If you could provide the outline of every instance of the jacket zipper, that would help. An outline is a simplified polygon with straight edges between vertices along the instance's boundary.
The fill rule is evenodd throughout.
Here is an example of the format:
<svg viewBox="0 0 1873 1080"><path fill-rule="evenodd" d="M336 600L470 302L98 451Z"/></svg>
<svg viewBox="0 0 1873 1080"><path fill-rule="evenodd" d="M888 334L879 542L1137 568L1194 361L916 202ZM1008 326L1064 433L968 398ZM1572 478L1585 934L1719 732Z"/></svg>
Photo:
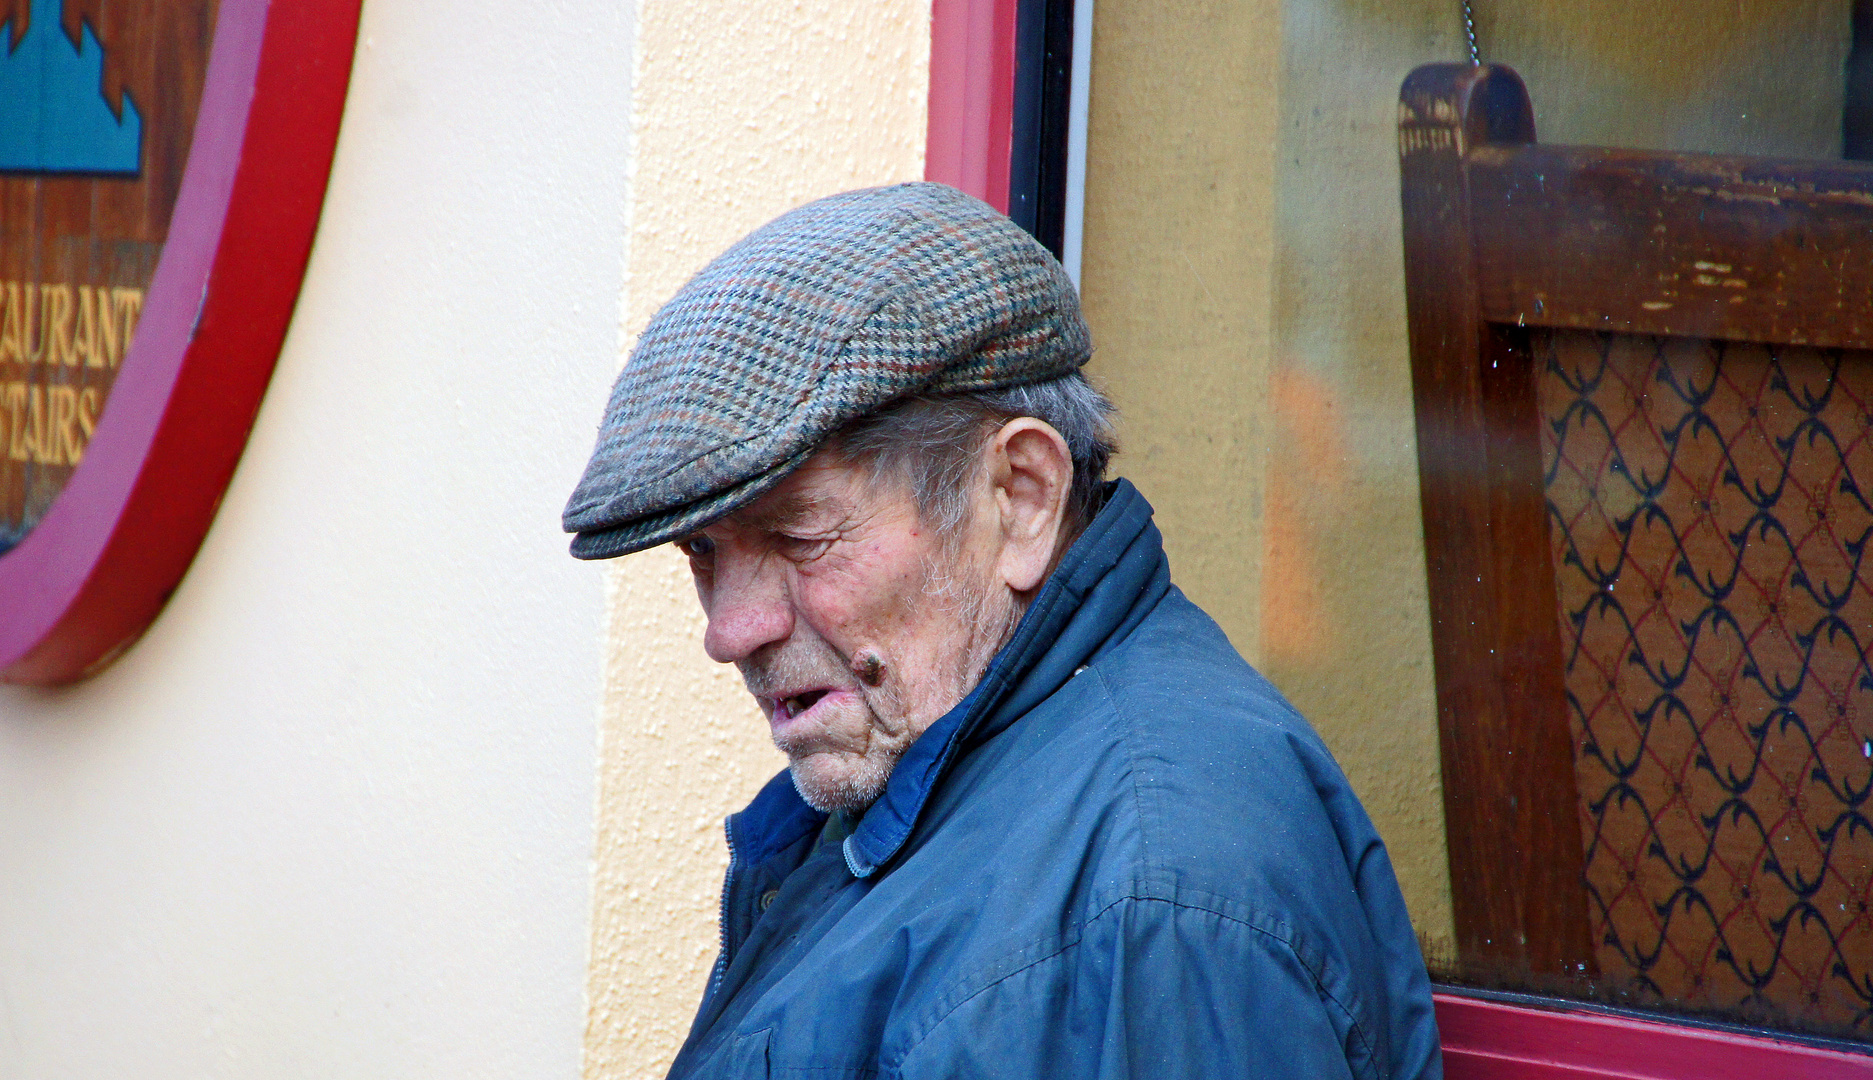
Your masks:
<svg viewBox="0 0 1873 1080"><path fill-rule="evenodd" d="M729 853L729 862L724 877L720 901L719 924L719 946L718 955L710 980L705 1002L713 999L725 975L728 964L728 952L729 938L728 923L732 881L737 868L738 858L730 821L725 819L724 826L725 839Z"/></svg>

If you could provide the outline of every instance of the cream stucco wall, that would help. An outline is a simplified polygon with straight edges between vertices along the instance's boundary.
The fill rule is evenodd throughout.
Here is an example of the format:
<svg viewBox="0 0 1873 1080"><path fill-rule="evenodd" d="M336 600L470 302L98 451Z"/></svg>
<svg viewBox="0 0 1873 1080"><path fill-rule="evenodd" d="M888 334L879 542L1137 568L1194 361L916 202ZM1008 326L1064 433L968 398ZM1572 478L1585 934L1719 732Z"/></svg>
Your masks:
<svg viewBox="0 0 1873 1080"><path fill-rule="evenodd" d="M639 0L631 125L636 166L631 189L623 329L625 350L655 309L710 257L777 213L817 196L861 186L922 177L926 118L930 9L928 0L846 0L812 5L726 0L681 5ZM700 621L685 565L666 547L609 564L604 701L601 717L596 863L585 1071L588 1078L662 1077L688 1026L717 946L717 902L726 855L720 824L784 764L732 668L712 666L702 654Z"/></svg>
<svg viewBox="0 0 1873 1080"><path fill-rule="evenodd" d="M198 560L147 637L93 681L55 693L0 687L0 1078L31 1080L256 1078L570 1078L579 1071L587 929L601 574L567 558L557 514L590 449L591 411L614 371L628 99L629 12L595 0L518 7L484 0L369 1L323 224L291 331L243 461Z"/></svg>

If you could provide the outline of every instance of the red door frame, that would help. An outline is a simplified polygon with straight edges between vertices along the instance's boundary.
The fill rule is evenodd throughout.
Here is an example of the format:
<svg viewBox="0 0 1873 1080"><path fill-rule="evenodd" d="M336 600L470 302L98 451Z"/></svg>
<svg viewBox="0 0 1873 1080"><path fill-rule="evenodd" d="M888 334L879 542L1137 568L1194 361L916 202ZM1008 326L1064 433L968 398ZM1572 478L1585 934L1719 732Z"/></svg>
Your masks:
<svg viewBox="0 0 1873 1080"><path fill-rule="evenodd" d="M1011 155L1015 88L1018 0L933 0L926 178L955 186L1006 213L1009 205Z"/></svg>
<svg viewBox="0 0 1873 1080"><path fill-rule="evenodd" d="M1448 1080L1772 1080L1865 1080L1873 1075L1873 1057L1800 1042L1566 1007L1536 1008L1440 992L1435 1002Z"/></svg>
<svg viewBox="0 0 1873 1080"><path fill-rule="evenodd" d="M1643 1021L1565 1007L1541 1009L1440 992L1435 999L1449 1080L1756 1080L1769 1077L1819 1080L1873 1077L1873 1058L1784 1040L1657 1021ZM933 0L926 179L951 184L1008 212L1019 0Z"/></svg>

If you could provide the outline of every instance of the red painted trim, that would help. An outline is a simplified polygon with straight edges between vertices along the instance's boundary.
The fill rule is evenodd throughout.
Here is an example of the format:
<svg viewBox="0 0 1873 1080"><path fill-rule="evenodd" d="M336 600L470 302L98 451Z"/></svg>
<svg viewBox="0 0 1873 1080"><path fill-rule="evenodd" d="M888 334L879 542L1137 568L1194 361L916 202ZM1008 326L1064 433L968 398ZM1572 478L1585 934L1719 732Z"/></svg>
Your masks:
<svg viewBox="0 0 1873 1080"><path fill-rule="evenodd" d="M1755 1037L1661 1022L1642 1021L1582 1010L1547 1010L1441 993L1434 996L1447 1080L1799 1080L1866 1080L1873 1075L1873 1058L1764 1037Z"/></svg>
<svg viewBox="0 0 1873 1080"><path fill-rule="evenodd" d="M952 184L1007 213L1015 80L1018 0L933 0L926 179Z"/></svg>
<svg viewBox="0 0 1873 1080"><path fill-rule="evenodd" d="M0 562L0 678L13 682L52 684L74 681L98 669L142 634L179 583L200 545L243 449L291 317L318 222L350 74L361 0L222 0L195 132L170 230L138 327L83 461L44 518Z"/></svg>

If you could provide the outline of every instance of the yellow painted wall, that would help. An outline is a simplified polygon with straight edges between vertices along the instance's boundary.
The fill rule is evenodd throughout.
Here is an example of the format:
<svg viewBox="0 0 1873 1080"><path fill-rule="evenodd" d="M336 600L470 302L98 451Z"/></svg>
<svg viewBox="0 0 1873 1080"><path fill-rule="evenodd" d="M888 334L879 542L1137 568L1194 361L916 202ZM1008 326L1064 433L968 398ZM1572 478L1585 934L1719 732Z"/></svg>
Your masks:
<svg viewBox="0 0 1873 1080"><path fill-rule="evenodd" d="M638 0L631 118L634 166L628 214L622 351L661 304L700 266L746 232L792 206L838 190L922 177L929 55L929 0L836 0L810 5L734 0L681 4ZM595 875L584 1072L590 1078L662 1077L686 1032L717 947L717 897L727 857L720 824L784 764L733 669L711 664L703 654L701 620L684 563L667 547L607 564L606 665L601 709Z"/></svg>
<svg viewBox="0 0 1873 1080"><path fill-rule="evenodd" d="M1398 85L1414 66L1458 51L1455 5L1437 0L1369 0L1360 4L1287 3L1277 200L1276 359L1268 391L1279 419L1264 462L1270 494L1259 547L1270 585L1261 605L1263 668L1312 720L1334 751L1389 846L1415 923L1436 952L1448 952L1452 933L1409 367L1406 349L1394 126Z"/></svg>
<svg viewBox="0 0 1873 1080"><path fill-rule="evenodd" d="M1434 939L1451 935L1431 672L1403 323L1392 128L1397 81L1422 57L1449 48L1430 3L1398 5L1350 29L1389 31L1340 71L1330 42L1348 33L1338 13L1263 0L1247 4L1101 0L1095 32L1083 287L1097 352L1092 368L1123 410L1119 466L1156 506L1177 581L1306 713L1334 748L1391 848L1414 919Z"/></svg>
<svg viewBox="0 0 1873 1080"><path fill-rule="evenodd" d="M1089 370L1123 410L1116 471L1134 480L1153 504L1171 552L1173 579L1222 623L1237 647L1254 656L1259 644L1260 558L1247 546L1258 532L1265 492L1259 462L1272 436L1266 391L1273 354L1274 186L1281 23L1278 3L1266 0L1100 0L1095 21L1081 287L1096 352Z"/></svg>

